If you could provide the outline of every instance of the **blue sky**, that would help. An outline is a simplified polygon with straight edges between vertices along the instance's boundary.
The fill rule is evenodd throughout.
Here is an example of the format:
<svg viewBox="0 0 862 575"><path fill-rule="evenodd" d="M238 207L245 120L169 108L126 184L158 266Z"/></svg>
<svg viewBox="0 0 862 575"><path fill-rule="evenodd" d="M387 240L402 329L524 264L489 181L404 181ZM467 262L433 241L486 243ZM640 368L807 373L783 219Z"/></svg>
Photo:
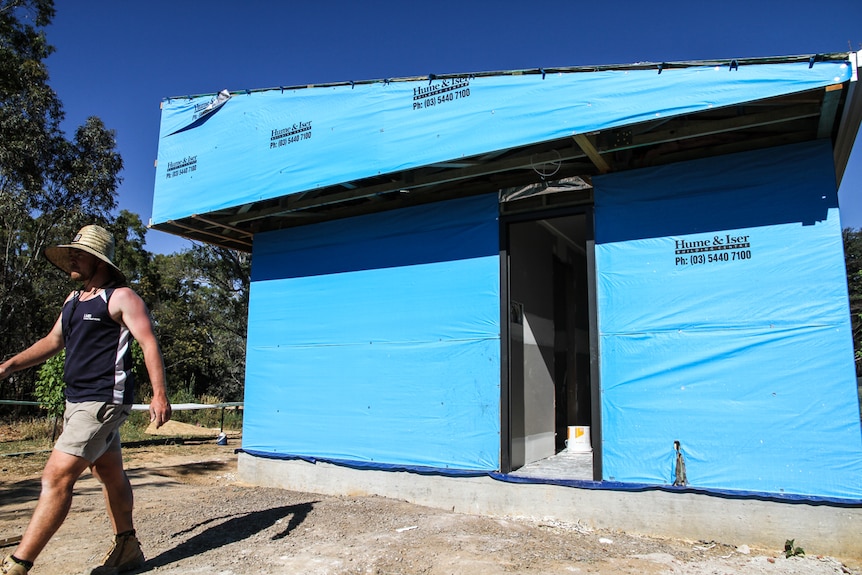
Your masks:
<svg viewBox="0 0 862 575"><path fill-rule="evenodd" d="M57 14L46 34L57 50L48 60L50 83L61 99L67 116L64 128L69 135L90 116L99 116L115 134L125 165L118 206L139 214L146 224L151 214L161 101L172 96L345 81L549 67L775 56L862 50L862 0L789 1L651 2L621 0L598 2L546 0L498 1L443 0L425 1L262 1L75 0L57 2ZM843 226L862 228L862 138L858 138L839 193ZM168 254L191 244L153 229L147 233L147 249Z"/></svg>

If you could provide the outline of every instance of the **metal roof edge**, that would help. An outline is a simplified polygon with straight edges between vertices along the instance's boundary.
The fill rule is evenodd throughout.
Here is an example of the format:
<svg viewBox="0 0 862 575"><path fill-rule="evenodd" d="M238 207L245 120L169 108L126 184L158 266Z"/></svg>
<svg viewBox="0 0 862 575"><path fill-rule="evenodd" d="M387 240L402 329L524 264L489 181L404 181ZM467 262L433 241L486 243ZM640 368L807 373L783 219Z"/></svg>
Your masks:
<svg viewBox="0 0 862 575"><path fill-rule="evenodd" d="M494 71L440 74L350 81L288 86L278 86L265 88L230 91L231 95L237 95L278 90L296 90L314 88L339 87L372 84L462 78L468 77L472 78L502 76L541 75L563 73L582 73L606 71L645 70L663 70L710 66L736 66L808 62L813 66L816 62L831 61L846 61L857 54L854 52L831 53L745 58L729 58L700 60L661 62L641 62L625 64L596 65L518 69L505 71ZM203 93L165 97L162 101L182 99L190 99L215 96L218 92Z"/></svg>

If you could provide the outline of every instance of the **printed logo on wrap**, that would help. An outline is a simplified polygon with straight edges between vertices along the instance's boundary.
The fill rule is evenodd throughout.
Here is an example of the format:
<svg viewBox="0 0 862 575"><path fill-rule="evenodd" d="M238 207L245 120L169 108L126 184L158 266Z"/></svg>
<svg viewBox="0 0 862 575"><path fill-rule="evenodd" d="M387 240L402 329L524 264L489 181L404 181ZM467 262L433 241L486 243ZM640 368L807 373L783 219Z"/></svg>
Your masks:
<svg viewBox="0 0 862 575"><path fill-rule="evenodd" d="M232 97L230 92L225 88L207 102L196 105L193 110L191 118L188 124L166 136L167 137L199 127L212 118L217 112L223 108Z"/></svg>
<svg viewBox="0 0 862 575"><path fill-rule="evenodd" d="M412 95L412 110L426 110L439 105L450 105L451 102L462 101L471 95L470 89L471 79L468 77L450 78L435 81L431 78L427 86L418 86L414 87Z"/></svg>
<svg viewBox="0 0 862 575"><path fill-rule="evenodd" d="M730 233L727 232L708 236L700 236L674 239L674 248L675 266L686 266L730 262L741 262L752 259L751 235L736 232Z"/></svg>

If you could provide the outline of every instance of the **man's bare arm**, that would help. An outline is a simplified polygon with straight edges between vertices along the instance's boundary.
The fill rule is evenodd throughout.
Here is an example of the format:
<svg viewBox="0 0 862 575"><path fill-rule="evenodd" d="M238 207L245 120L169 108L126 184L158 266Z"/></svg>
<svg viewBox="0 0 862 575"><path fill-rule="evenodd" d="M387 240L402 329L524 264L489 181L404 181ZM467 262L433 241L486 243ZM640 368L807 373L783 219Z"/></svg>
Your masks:
<svg viewBox="0 0 862 575"><path fill-rule="evenodd" d="M159 346L154 333L149 312L143 300L131 288L118 288L110 300L110 314L126 326L141 348L153 391L153 396L150 406L150 418L159 427L171 419L171 407L167 397L164 363Z"/></svg>
<svg viewBox="0 0 862 575"><path fill-rule="evenodd" d="M4 379L13 373L39 364L54 356L62 350L64 346L62 330L62 320L59 316L51 330L47 335L23 351L17 354L0 365L0 379Z"/></svg>

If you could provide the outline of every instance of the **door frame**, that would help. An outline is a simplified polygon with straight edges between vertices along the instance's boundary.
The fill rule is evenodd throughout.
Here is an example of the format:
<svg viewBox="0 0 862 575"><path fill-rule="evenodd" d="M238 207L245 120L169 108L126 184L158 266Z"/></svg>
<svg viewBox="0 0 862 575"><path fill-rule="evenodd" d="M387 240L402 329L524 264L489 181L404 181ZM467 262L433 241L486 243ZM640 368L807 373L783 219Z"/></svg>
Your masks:
<svg viewBox="0 0 862 575"><path fill-rule="evenodd" d="M509 225L514 224L570 216L583 215L585 219L586 245L587 285L589 354L591 401L591 434L593 441L593 479L600 482L602 478L602 448L600 356L598 325L596 282L594 209L592 205L540 210L515 214L500 215L500 244L499 248L500 276L501 386L500 406L501 410L500 433L500 459L501 473L510 473L512 469L512 381L510 320L511 316L509 244L510 240Z"/></svg>

